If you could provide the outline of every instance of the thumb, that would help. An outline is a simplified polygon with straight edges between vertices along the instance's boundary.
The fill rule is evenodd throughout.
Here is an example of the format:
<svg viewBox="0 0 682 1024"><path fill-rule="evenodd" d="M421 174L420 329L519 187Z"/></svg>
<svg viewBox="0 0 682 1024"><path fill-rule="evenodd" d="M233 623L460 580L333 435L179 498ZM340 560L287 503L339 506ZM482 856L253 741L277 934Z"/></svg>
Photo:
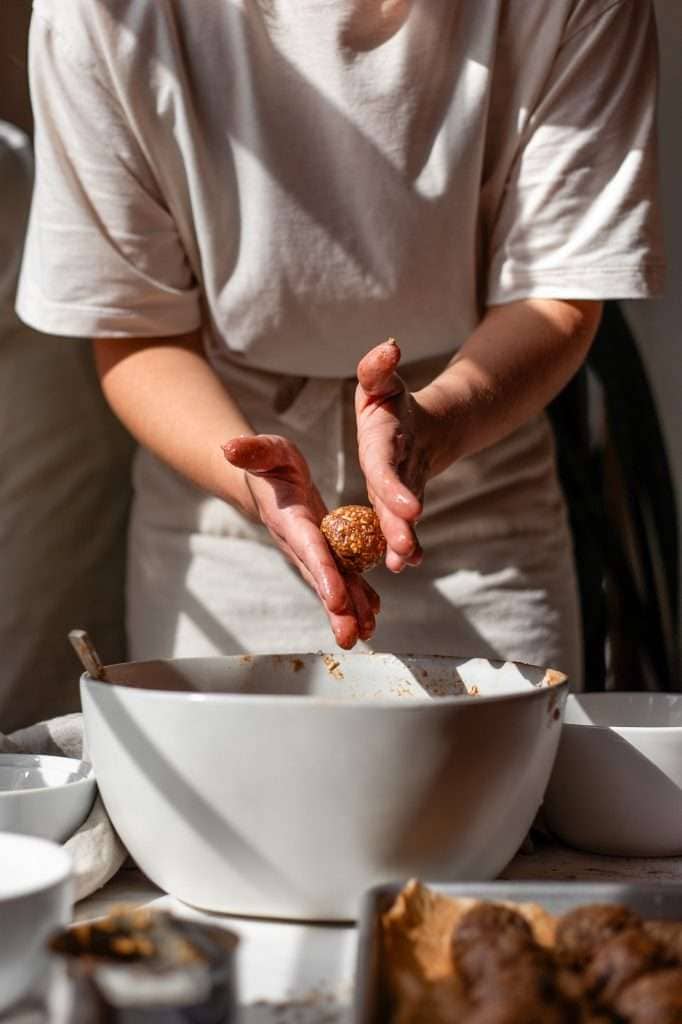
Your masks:
<svg viewBox="0 0 682 1024"><path fill-rule="evenodd" d="M358 364L357 371L358 383L368 397L376 399L387 398L404 390L404 383L396 371L402 354L394 338L388 340L376 346L367 353Z"/></svg>
<svg viewBox="0 0 682 1024"><path fill-rule="evenodd" d="M261 434L257 435L241 435L231 439L221 447L228 462L237 467L251 473L266 473L292 465L292 445L284 438L278 435Z"/></svg>

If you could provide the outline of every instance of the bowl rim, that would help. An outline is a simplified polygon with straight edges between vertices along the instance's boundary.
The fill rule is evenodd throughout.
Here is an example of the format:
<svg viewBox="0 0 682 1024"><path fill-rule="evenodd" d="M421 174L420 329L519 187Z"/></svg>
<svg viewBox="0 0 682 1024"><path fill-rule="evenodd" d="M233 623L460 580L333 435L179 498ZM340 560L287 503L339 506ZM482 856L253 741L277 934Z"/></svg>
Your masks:
<svg viewBox="0 0 682 1024"><path fill-rule="evenodd" d="M0 907L17 900L40 893L69 881L73 874L74 866L72 857L62 844L57 843L51 840L22 833L0 830L0 854L5 841L10 837L13 844L27 846L27 856L31 856L31 848L35 851L36 847L42 847L44 851L49 852L51 871L41 880L28 883L17 890L3 895L0 888Z"/></svg>
<svg viewBox="0 0 682 1024"><path fill-rule="evenodd" d="M658 735L662 733L682 733L682 725L627 725L614 722L609 723L583 722L569 722L564 718L563 729L599 729L615 731L619 734L628 733L634 733L639 734L648 732ZM586 697L591 701L601 702L612 697L634 696L643 695L657 699L682 699L682 694L642 691L615 690L580 693L571 693L568 697L578 701ZM566 709L568 710L569 705L567 700Z"/></svg>
<svg viewBox="0 0 682 1024"><path fill-rule="evenodd" d="M15 759L23 759L35 761L49 761L70 762L74 764L87 766L87 774L81 778L59 783L28 787L17 790L5 790L0 787L0 801L15 799L20 799L27 794L54 792L85 786L90 787L96 783L94 768L91 762L86 760L59 755L30 754L25 752L1 752L0 757L0 768L8 761Z"/></svg>
<svg viewBox="0 0 682 1024"><path fill-rule="evenodd" d="M318 697L305 694L286 694L211 692L151 689L131 685L127 683L96 679L85 670L80 677L81 687L93 688L122 689L136 692L144 700L165 700L170 697L182 698L182 702L212 702L238 704L259 704L276 698L279 705L303 705L312 708L356 708L384 710L389 709L406 711L437 707L465 706L523 700L540 699L553 692L566 693L570 686L569 677L560 670L511 659L495 659L482 656L428 655L401 652L393 657L405 659L464 663L481 659L494 666L513 665L543 674L539 682L517 692L494 694L460 694L449 696L392 698L350 697ZM314 656L371 657L392 652L308 652L224 655L197 657L142 659L138 661L114 663L104 668L119 668L167 661L175 664L202 661L222 661L226 660L280 658L292 659Z"/></svg>

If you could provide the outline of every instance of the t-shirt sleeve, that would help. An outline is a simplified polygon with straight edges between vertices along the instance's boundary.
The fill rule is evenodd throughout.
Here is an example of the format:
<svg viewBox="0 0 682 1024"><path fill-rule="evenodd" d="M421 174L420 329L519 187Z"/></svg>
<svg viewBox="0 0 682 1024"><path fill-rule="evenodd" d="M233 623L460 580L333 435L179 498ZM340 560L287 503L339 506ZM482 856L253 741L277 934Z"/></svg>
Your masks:
<svg viewBox="0 0 682 1024"><path fill-rule="evenodd" d="M535 109L530 111L489 236L486 303L493 305L531 297L586 299L646 298L660 293L663 283L663 259L657 195L656 134L657 50L655 18L649 0L616 0L577 28L570 21Z"/></svg>
<svg viewBox="0 0 682 1024"><path fill-rule="evenodd" d="M100 76L96 56L85 62L47 20L34 12L30 41L30 76L35 125L36 176L16 307L18 315L31 327L54 334L99 337L149 337L180 334L198 328L201 319L198 289L180 236L140 145L104 75Z"/></svg>

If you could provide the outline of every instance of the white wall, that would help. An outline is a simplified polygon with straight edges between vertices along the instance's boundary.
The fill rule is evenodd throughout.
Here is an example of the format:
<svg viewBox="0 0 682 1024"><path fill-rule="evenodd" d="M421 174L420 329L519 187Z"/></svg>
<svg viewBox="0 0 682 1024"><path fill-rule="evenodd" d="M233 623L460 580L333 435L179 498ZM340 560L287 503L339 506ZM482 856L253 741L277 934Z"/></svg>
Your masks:
<svg viewBox="0 0 682 1024"><path fill-rule="evenodd" d="M668 272L666 294L661 301L625 303L627 316L636 336L657 402L675 485L678 507L678 536L682 552L682 0L656 0L661 58L660 144L662 175L663 220L665 231ZM682 637L682 611L679 630Z"/></svg>

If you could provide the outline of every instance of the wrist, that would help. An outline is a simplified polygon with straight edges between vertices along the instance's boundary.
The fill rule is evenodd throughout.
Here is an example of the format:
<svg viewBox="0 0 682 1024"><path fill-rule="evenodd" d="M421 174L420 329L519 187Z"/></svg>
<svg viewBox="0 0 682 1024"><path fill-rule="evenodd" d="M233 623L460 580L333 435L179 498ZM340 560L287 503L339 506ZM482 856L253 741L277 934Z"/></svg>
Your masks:
<svg viewBox="0 0 682 1024"><path fill-rule="evenodd" d="M417 430L422 451L422 458L426 468L427 479L437 475L465 454L466 425L468 418L467 403L463 395L447 381L437 379L412 395L416 404L418 423Z"/></svg>

